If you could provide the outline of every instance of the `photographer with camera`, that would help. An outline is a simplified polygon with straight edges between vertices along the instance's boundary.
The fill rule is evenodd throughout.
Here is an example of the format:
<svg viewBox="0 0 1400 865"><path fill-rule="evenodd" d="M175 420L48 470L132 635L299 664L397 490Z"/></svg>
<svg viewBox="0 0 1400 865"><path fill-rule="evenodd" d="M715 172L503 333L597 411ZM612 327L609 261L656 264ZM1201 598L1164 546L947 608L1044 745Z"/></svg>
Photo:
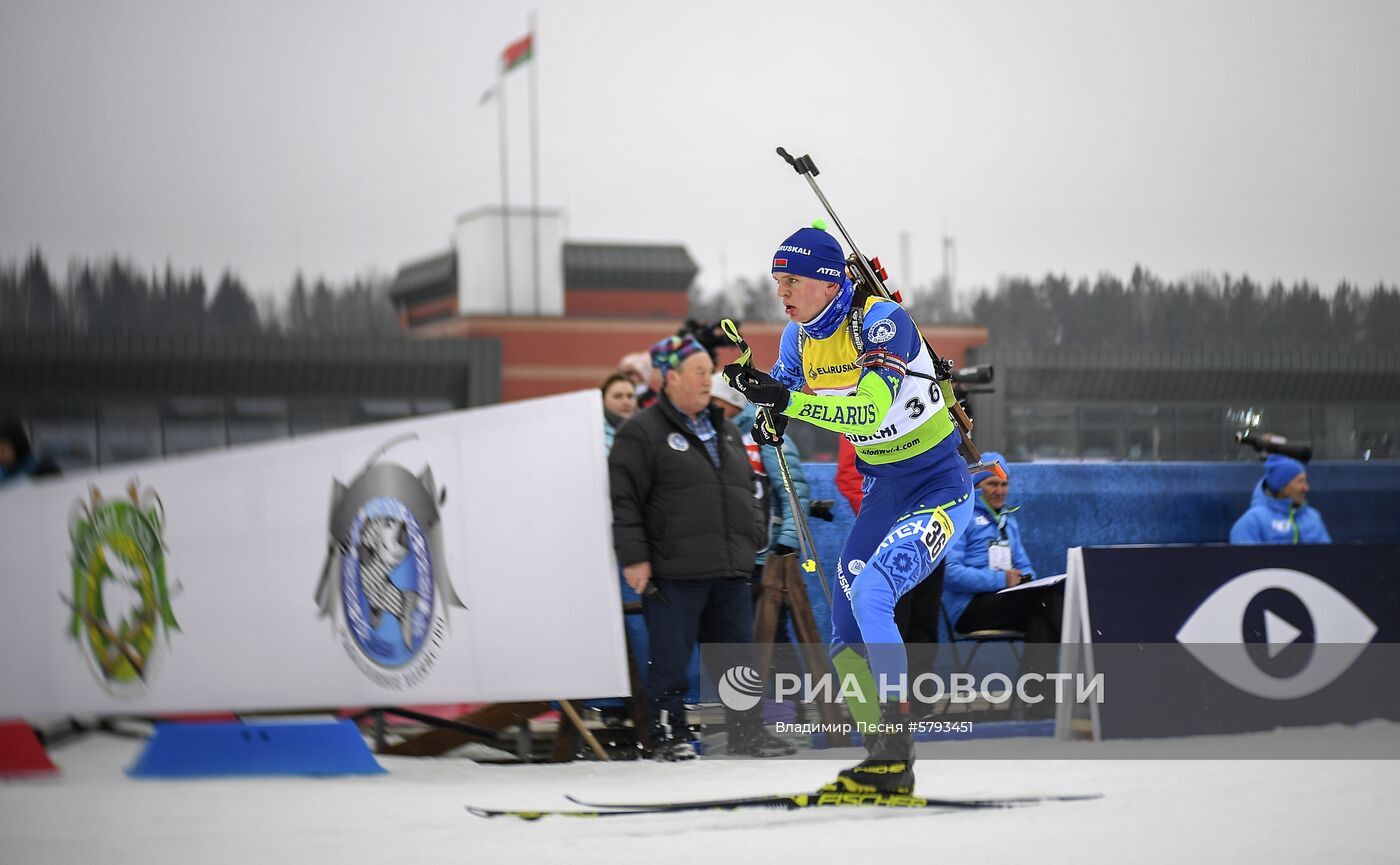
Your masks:
<svg viewBox="0 0 1400 865"><path fill-rule="evenodd" d="M1232 526L1229 538L1230 544L1328 544L1332 542L1320 513L1306 502L1309 487L1304 462L1277 452L1268 455L1265 461L1265 474L1255 487L1250 507Z"/></svg>

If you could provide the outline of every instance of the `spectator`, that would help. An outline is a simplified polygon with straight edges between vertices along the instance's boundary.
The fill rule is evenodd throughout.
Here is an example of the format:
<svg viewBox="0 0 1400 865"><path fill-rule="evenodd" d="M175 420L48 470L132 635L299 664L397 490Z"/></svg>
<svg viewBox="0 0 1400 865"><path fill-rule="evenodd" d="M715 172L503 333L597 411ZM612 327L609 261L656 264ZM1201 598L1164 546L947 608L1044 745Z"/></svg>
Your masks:
<svg viewBox="0 0 1400 865"><path fill-rule="evenodd" d="M964 633L988 629L1008 629L1024 632L1026 645L1022 672L1053 673L1061 631L1064 582L1013 592L1001 591L1036 579L1037 575L1024 549L1014 507L1005 507L1011 479L1003 480L984 470L972 475L977 496L973 519L966 532L949 549L942 602L955 631ZM998 461L1007 467L1002 455L988 451L982 454L984 462ZM1053 712L1053 703L1039 702L1036 712Z"/></svg>
<svg viewBox="0 0 1400 865"><path fill-rule="evenodd" d="M18 483L26 478L60 475L61 471L54 461L46 457L41 457L33 452L29 439L22 424L15 418L0 423L0 487Z"/></svg>
<svg viewBox="0 0 1400 865"><path fill-rule="evenodd" d="M604 432L606 448L610 452L615 438L616 430L637 411L636 391L630 377L621 370L609 375L600 386L603 401L604 417Z"/></svg>
<svg viewBox="0 0 1400 865"><path fill-rule="evenodd" d="M603 402L605 447L607 452L611 451L616 432L637 410L635 389L630 376L620 370L609 375L600 386ZM590 705L597 708L605 726L620 727L625 724L627 715L626 700L607 698L590 701ZM635 615L624 615L624 627L629 645L629 654L640 657L646 648L645 629ZM640 596L635 593L626 582L619 566L618 574L623 605L640 601Z"/></svg>
<svg viewBox="0 0 1400 865"><path fill-rule="evenodd" d="M1265 461L1265 475L1255 486L1250 508L1237 520L1231 530L1229 541L1233 544L1328 544L1332 542L1320 513L1305 501L1310 489L1304 464L1292 458L1278 454L1269 454Z"/></svg>
<svg viewBox="0 0 1400 865"><path fill-rule="evenodd" d="M631 353L623 356L619 362L619 370L625 374L633 384L636 394L637 409L649 408L657 400L657 394L651 387L651 374L652 370L650 355L645 351Z"/></svg>
<svg viewBox="0 0 1400 865"><path fill-rule="evenodd" d="M609 461L614 521L614 545L628 585L642 595L650 648L646 690L653 725L654 757L678 761L696 756L688 735L683 697L688 685L687 670L697 639L702 643L751 644L753 621L749 582L754 559L765 532L754 490L754 476L738 432L708 401L714 363L694 338L667 337L652 348L652 362L662 373L663 389L656 404L640 412L618 430ZM731 714L729 752L760 756L774 756L791 750L764 731L760 716L752 711Z"/></svg>

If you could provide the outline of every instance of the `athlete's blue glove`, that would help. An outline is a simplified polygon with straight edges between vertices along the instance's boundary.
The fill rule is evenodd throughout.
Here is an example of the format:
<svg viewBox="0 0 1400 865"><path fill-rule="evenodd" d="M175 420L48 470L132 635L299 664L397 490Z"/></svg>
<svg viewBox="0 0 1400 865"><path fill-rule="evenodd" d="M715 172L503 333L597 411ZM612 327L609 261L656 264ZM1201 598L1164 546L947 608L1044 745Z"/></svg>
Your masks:
<svg viewBox="0 0 1400 865"><path fill-rule="evenodd" d="M723 371L724 379L756 406L769 408L775 416L780 415L790 401L790 392L787 387L770 375L755 368L732 363L726 366Z"/></svg>

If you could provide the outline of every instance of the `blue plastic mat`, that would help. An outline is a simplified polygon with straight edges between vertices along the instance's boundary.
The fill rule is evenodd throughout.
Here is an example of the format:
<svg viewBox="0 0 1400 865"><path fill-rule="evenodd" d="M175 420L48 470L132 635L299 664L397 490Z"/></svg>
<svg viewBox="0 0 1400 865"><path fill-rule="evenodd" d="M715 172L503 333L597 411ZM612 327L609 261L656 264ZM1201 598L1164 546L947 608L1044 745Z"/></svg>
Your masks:
<svg viewBox="0 0 1400 865"><path fill-rule="evenodd" d="M141 778L170 778L283 775L310 776L384 773L352 721L346 720L309 723L265 723L249 724L237 722L159 724L136 763L128 771L129 776Z"/></svg>

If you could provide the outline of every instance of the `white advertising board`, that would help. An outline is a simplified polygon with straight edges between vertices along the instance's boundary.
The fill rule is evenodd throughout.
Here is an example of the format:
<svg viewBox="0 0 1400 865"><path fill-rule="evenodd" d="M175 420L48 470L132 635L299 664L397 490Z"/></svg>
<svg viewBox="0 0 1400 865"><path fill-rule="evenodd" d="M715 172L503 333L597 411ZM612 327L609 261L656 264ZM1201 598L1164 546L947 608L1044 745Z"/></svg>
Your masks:
<svg viewBox="0 0 1400 865"><path fill-rule="evenodd" d="M0 635L0 717L80 713L151 713L623 696L629 691L598 393L586 392L399 421L205 455L120 466L0 492L0 581L6 601Z"/></svg>

